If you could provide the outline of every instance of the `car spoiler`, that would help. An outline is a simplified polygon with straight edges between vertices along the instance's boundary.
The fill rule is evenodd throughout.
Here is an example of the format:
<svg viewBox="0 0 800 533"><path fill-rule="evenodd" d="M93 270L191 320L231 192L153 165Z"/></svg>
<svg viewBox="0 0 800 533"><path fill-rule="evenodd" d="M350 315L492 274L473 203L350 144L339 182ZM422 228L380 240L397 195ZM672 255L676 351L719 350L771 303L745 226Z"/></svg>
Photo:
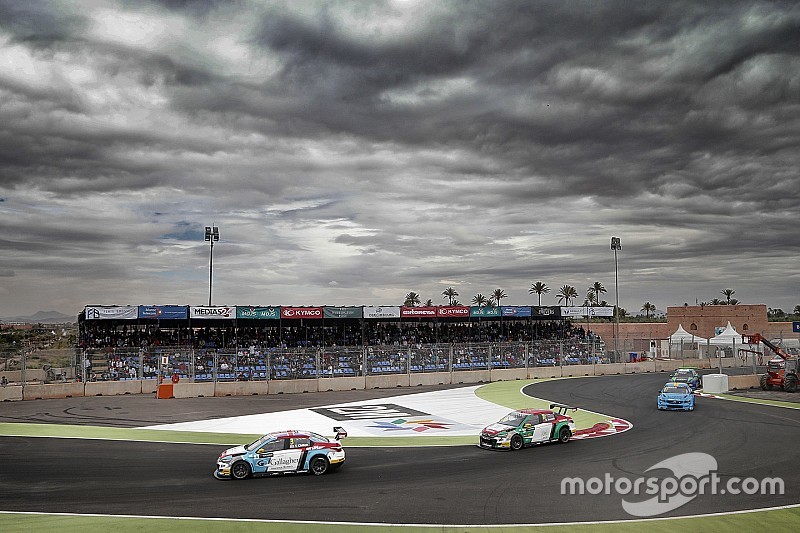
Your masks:
<svg viewBox="0 0 800 533"><path fill-rule="evenodd" d="M557 403L550 403L550 409L555 410L558 414L565 415L569 411L576 411L579 409L576 407L574 407L563 404Z"/></svg>
<svg viewBox="0 0 800 533"><path fill-rule="evenodd" d="M342 440L342 439L347 437L347 431L342 427L336 426L332 428L335 433L335 437L333 437L337 440Z"/></svg>

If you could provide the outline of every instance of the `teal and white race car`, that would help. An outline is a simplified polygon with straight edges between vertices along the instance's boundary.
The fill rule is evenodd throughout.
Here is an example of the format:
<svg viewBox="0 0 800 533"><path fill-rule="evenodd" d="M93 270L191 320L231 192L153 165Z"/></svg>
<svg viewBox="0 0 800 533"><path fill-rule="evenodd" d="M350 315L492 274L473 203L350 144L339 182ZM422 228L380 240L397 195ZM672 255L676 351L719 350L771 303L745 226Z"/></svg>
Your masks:
<svg viewBox="0 0 800 533"><path fill-rule="evenodd" d="M249 444L233 447L222 452L217 460L217 466L213 474L217 479L240 479L277 474L309 472L315 475L321 475L341 466L345 460L345 453L340 441L348 434L340 427L333 427L337 435L332 439L312 432L291 430L266 434Z"/></svg>
<svg viewBox="0 0 800 533"><path fill-rule="evenodd" d="M483 448L513 450L518 450L524 447L543 443L556 441L564 443L568 442L576 430L574 420L565 413L569 410L577 411L577 408L559 404L550 404L550 410L542 409L524 409L511 412L499 421L483 429L480 436L479 446Z"/></svg>

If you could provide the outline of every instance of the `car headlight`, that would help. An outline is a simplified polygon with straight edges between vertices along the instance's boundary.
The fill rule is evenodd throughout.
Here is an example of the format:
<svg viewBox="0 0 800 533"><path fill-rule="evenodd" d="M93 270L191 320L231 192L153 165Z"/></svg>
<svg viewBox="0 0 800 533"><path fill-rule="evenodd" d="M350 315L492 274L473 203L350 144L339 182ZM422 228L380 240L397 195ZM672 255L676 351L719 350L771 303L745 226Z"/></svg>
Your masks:
<svg viewBox="0 0 800 533"><path fill-rule="evenodd" d="M225 463L229 463L232 461L232 457L230 456L220 456L218 460L220 462Z"/></svg>

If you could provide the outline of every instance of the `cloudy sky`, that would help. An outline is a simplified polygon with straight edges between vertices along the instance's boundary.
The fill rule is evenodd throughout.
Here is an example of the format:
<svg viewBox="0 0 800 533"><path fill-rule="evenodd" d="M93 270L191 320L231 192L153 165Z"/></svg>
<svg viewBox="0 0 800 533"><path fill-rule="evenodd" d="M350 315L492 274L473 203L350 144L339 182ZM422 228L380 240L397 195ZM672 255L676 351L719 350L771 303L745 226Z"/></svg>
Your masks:
<svg viewBox="0 0 800 533"><path fill-rule="evenodd" d="M720 298L727 287L743 303L761 303L790 312L800 301L800 6L797 2L429 1L78 1L0 0L0 316L18 316L48 309L76 315L87 304L208 304L209 254L202 228L215 223L222 233L213 255L213 304L228 305L401 305L409 290L440 304L446 287L455 287L462 304L502 287L507 305L537 304L529 286L539 280L551 287L541 304L554 306L560 286L573 285L582 298L596 280L609 291L602 298L614 303L615 269L610 236L623 240L618 259L620 305L635 314L647 301L659 308Z"/></svg>

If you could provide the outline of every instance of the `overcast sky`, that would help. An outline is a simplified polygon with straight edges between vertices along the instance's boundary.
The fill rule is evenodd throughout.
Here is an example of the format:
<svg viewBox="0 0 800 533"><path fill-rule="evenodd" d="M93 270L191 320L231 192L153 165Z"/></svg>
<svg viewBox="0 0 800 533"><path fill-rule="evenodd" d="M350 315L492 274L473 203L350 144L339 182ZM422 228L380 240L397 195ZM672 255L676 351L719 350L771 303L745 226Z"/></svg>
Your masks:
<svg viewBox="0 0 800 533"><path fill-rule="evenodd" d="M609 238L621 237L618 265L620 305L635 314L648 301L659 309L716 298L728 287L742 303L760 303L790 312L800 301L800 6L797 2L483 1L78 1L0 0L0 316L20 316L48 309L74 315L89 304L208 304L210 252L202 228L215 223L222 234L213 251L213 303L221 305L401 305L409 290L443 305L443 291L452 285L464 305L501 287L508 295L503 305L536 305L529 286L539 280L551 287L541 304L556 305L559 287L572 284L583 299L590 284L601 281L611 304L615 299L615 266Z"/></svg>

